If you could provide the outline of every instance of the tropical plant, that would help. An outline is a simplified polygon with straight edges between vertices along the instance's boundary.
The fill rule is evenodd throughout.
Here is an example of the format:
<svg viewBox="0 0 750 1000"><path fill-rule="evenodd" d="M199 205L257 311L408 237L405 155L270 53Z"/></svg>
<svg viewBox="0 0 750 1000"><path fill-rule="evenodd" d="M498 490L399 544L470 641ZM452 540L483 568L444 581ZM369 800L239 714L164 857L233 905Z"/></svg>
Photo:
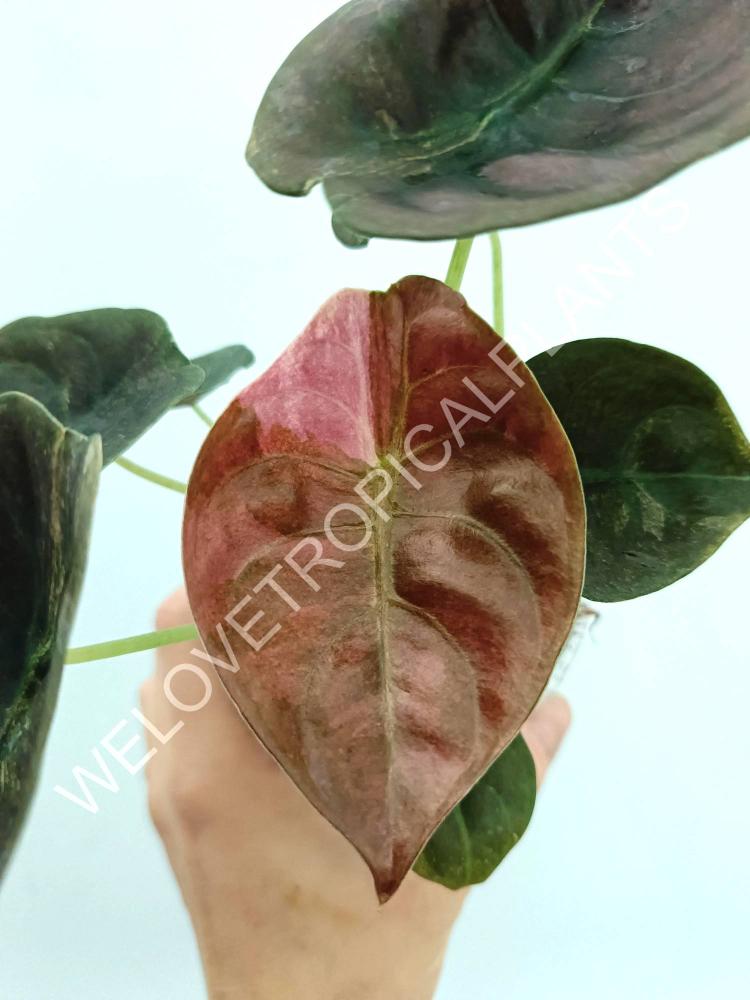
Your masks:
<svg viewBox="0 0 750 1000"><path fill-rule="evenodd" d="M410 869L454 889L487 878L523 834L534 807L536 780L520 728L546 687L584 597L599 602L625 601L663 589L697 568L750 516L750 447L718 386L695 366L669 353L629 341L598 339L555 345L524 364L505 339L499 230L581 211L629 197L750 133L750 6L739 0L389 0L353 0L312 32L282 65L262 102L247 152L252 167L274 191L300 196L322 181L339 238L353 246L372 238L458 239L445 282L408 276L386 292L346 291L335 295L274 365L240 394L210 430L187 487L125 459L125 451L172 406L191 406L210 425L199 400L254 358L246 347L223 348L191 362L178 350L165 323L151 312L113 309L13 322L0 331L0 443L6 471L0 489L0 664L0 864L8 861L34 789L64 665L196 637L251 728L312 803L350 840L370 866L381 901L390 898ZM112 461L163 487L186 493L183 564L196 626L68 650L100 472ZM494 326L472 312L459 292L474 234L490 233L494 266Z"/></svg>

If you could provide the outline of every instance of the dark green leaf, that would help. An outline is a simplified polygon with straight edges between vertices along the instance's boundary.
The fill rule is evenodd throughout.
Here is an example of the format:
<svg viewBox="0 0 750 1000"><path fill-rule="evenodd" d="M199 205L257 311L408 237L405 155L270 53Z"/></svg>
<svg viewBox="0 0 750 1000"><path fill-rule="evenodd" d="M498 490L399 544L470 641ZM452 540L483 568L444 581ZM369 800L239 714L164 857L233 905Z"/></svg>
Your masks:
<svg viewBox="0 0 750 1000"><path fill-rule="evenodd" d="M585 596L596 601L623 601L654 592L677 581L703 563L750 514L750 446L719 388L696 366L663 350L622 340L600 339L568 343L554 353L543 353L528 363L568 433L580 466L588 509L588 545Z"/></svg>
<svg viewBox="0 0 750 1000"><path fill-rule="evenodd" d="M533 759L522 736L518 736L472 789L447 817L428 842L414 867L419 875L453 889L457 889L486 880L520 839L528 826L534 808L536 795L536 773Z"/></svg>
<svg viewBox="0 0 750 1000"><path fill-rule="evenodd" d="M38 399L61 423L86 435L100 434L105 465L129 448L164 413L199 387L205 378L202 369L190 363L178 349L163 318L144 310L101 309L51 318L30 317L13 322L0 330L0 392L19 391Z"/></svg>
<svg viewBox="0 0 750 1000"><path fill-rule="evenodd" d="M614 202L642 191L690 163L750 133L750 5L744 0L505 0L353 0L320 25L295 49L273 80L259 110L247 157L263 181L278 192L299 196L323 180L333 211L335 229L345 242L360 244L369 236L439 239L528 224Z"/></svg>
<svg viewBox="0 0 750 1000"><path fill-rule="evenodd" d="M241 345L232 345L193 359L192 364L202 369L206 375L198 390L182 400L178 405L185 406L192 406L205 396L222 385L239 370L251 366L255 360L254 354L247 348Z"/></svg>
<svg viewBox="0 0 750 1000"><path fill-rule="evenodd" d="M20 393L0 394L0 453L4 465L0 484L0 734L0 873L7 863L26 814L37 780L39 767L58 692L67 643L84 572L91 519L101 465L100 438L87 438L62 426L36 401Z"/></svg>

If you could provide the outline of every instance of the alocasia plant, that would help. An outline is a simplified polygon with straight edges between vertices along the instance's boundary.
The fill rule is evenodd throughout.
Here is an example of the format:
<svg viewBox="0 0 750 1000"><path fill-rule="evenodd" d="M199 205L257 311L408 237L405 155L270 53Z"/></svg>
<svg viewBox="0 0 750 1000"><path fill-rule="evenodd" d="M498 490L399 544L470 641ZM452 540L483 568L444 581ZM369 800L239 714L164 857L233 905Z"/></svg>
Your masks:
<svg viewBox="0 0 750 1000"><path fill-rule="evenodd" d="M29 317L0 328L0 450L5 464L0 490L0 691L0 869L7 863L33 792L56 697L86 561L89 523L94 510L100 466L113 461L171 407L197 400L207 379L212 389L252 361L252 353L244 347L226 348L192 363L178 350L163 318L145 310L102 309L52 318ZM126 462L133 471L178 490L181 485Z"/></svg>
<svg viewBox="0 0 750 1000"><path fill-rule="evenodd" d="M407 278L385 294L349 291L333 298L286 353L228 409L209 435L190 480L184 531L185 572L191 606L206 647L213 656L226 658L227 630L233 638L239 670L220 674L245 718L311 801L353 842L371 867L381 899L393 894L429 836L516 734L544 688L576 613L583 579L585 524L582 488L570 445L536 382L507 345L444 284L424 278ZM268 621L249 635L239 625L255 613ZM284 608L293 612L294 623L272 625ZM289 590L285 604L269 584Z"/></svg>
<svg viewBox="0 0 750 1000"><path fill-rule="evenodd" d="M428 843L414 866L414 870L424 877L454 890L485 881L524 834L532 815L536 794L536 773L533 759L522 737L518 736L449 815Z"/></svg>
<svg viewBox="0 0 750 1000"><path fill-rule="evenodd" d="M703 372L682 358L652 347L613 338L573 342L528 362L571 439L581 471L588 510L588 550L585 596L597 601L623 601L659 590L677 581L708 559L725 539L750 516L750 446L720 390Z"/></svg>
<svg viewBox="0 0 750 1000"><path fill-rule="evenodd" d="M739 0L505 0L352 0L306 37L279 70L263 100L248 149L248 160L266 184L283 194L302 195L322 181L333 210L334 227L343 241L356 245L373 236L438 239L522 225L607 204L637 194L673 172L750 134L750 4Z"/></svg>
<svg viewBox="0 0 750 1000"><path fill-rule="evenodd" d="M191 478L184 525L185 570L193 611L208 653L243 716L310 801L354 844L371 867L381 900L392 895L409 869L454 889L486 878L523 834L535 807L534 763L518 731L545 687L584 594L599 601L622 601L665 587L699 566L750 513L750 447L719 388L692 364L648 346L609 340L580 341L540 354L526 366L457 293L471 243L458 242L446 285L423 276L404 279L386 293L348 290L335 296L275 364L232 403L206 439ZM323 182L339 237L355 246L371 237L454 238L547 219L624 199L750 133L750 3L732 0L354 0L314 30L284 62L261 104L247 155L270 188L296 196ZM104 310L20 320L0 329L0 448L3 455L0 612L0 865L9 858L35 785L85 565L89 527L101 465L113 462L180 493L188 487L124 459L123 452L171 407L199 406L202 396L254 361L246 346L223 347L190 362L178 349L163 319L145 310ZM198 634L190 627L68 651L68 663L144 649ZM499 239L494 235L496 329L502 333Z"/></svg>
<svg viewBox="0 0 750 1000"><path fill-rule="evenodd" d="M39 403L23 393L9 392L0 395L0 452L4 461L0 485L0 645L0 874L7 864L37 780L43 748L56 703L71 626L84 573L90 526L102 459L100 437L87 437L64 427Z"/></svg>
<svg viewBox="0 0 750 1000"><path fill-rule="evenodd" d="M172 406L191 404L226 380L236 370L253 362L252 352L241 346L221 350L191 363L179 350L164 320L153 312L136 309L102 309L50 318L31 317L18 320L0 329L0 392L21 391L39 400L65 425L87 435L100 434L105 465L119 456Z"/></svg>

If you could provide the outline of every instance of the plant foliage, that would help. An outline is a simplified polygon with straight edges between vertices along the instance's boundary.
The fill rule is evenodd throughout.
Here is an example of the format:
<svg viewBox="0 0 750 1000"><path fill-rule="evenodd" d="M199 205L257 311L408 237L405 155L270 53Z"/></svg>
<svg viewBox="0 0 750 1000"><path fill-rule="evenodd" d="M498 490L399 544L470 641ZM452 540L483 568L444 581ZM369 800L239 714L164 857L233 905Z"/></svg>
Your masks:
<svg viewBox="0 0 750 1000"><path fill-rule="evenodd" d="M191 606L208 651L226 662L229 643L238 669L219 671L230 695L263 742L317 808L353 842L371 867L381 899L393 894L433 831L512 740L541 694L578 609L584 566L584 505L579 477L568 440L532 376L507 345L445 285L427 278L406 278L385 294L346 290L333 298L274 365L235 400L212 430L194 468L188 493L184 533L185 570Z"/></svg>
<svg viewBox="0 0 750 1000"><path fill-rule="evenodd" d="M649 594L673 583L700 566L750 514L750 446L720 390L707 375L686 360L654 347L617 339L596 339L573 342L536 357L528 363L564 426L576 454L584 486L588 516L588 535L585 597L601 601L622 601Z"/></svg>
<svg viewBox="0 0 750 1000"><path fill-rule="evenodd" d="M531 223L615 202L639 193L683 167L750 134L750 5L744 0L432 0L353 0L322 23L292 52L271 83L261 105L248 148L248 160L268 187L285 194L302 195L322 180L333 211L334 227L342 240L356 246L371 236L430 239L462 236Z"/></svg>
<svg viewBox="0 0 750 1000"><path fill-rule="evenodd" d="M4 870L16 841L36 785L44 746L57 698L67 644L84 573L91 520L101 464L101 445L99 437L87 438L61 425L38 402L20 393L0 394L0 453L4 459L0 485L0 647L0 873Z"/></svg>

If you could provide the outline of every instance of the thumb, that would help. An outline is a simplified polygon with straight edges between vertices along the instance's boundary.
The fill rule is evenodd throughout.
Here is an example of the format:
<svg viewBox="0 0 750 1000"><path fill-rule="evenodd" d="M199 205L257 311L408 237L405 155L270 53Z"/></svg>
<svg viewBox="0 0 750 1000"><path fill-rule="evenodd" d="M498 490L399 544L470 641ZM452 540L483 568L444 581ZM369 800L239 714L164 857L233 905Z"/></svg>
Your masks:
<svg viewBox="0 0 750 1000"><path fill-rule="evenodd" d="M537 706L524 726L522 732L535 763L537 774L537 784L541 785L548 769L558 750L570 725L571 711L568 703L562 696L554 694L550 696Z"/></svg>

